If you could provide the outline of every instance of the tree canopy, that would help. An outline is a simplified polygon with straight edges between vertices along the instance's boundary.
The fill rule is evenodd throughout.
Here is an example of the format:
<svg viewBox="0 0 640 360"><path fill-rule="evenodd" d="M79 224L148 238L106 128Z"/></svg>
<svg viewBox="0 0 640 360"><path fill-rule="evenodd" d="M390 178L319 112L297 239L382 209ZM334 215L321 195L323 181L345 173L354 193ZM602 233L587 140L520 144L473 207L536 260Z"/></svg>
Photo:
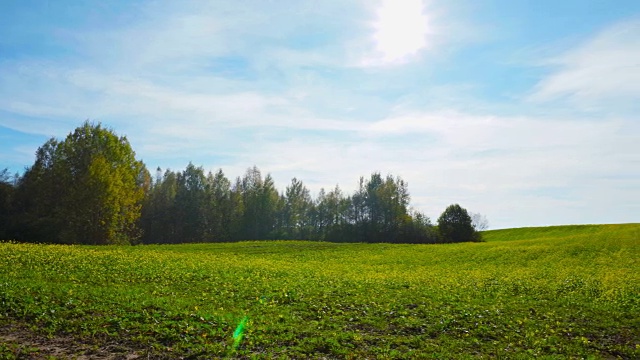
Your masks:
<svg viewBox="0 0 640 360"><path fill-rule="evenodd" d="M444 242L459 242L480 241L480 235L475 229L472 223L472 220L466 209L457 204L449 205L438 219L438 226L439 232Z"/></svg>
<svg viewBox="0 0 640 360"><path fill-rule="evenodd" d="M337 185L329 191L321 188L315 200L302 180L295 178L280 193L269 173L265 175L255 166L248 168L243 176L230 181L220 169L214 173L189 163L183 171L157 169L153 178L143 162L138 160L126 137L119 136L111 130L87 121L63 140L51 138L37 149L35 163L25 171L24 175L11 181L7 171L0 172L0 237L32 242L96 244L168 243L282 239L301 239L342 242L429 243L442 242L477 241L479 237L466 210L456 204L448 207L438 220L438 227L434 227L427 216L410 208L410 196L407 183L401 178L374 172L368 178L360 177L356 191L348 195Z"/></svg>
<svg viewBox="0 0 640 360"><path fill-rule="evenodd" d="M37 150L35 164L28 169L20 180L17 192L17 209L19 213L17 236L25 240L64 243L114 244L125 244L135 242L140 234L137 224L145 191L147 177L145 165L135 158L135 154L126 137L119 137L112 131L97 124L86 122L62 141L52 138Z"/></svg>

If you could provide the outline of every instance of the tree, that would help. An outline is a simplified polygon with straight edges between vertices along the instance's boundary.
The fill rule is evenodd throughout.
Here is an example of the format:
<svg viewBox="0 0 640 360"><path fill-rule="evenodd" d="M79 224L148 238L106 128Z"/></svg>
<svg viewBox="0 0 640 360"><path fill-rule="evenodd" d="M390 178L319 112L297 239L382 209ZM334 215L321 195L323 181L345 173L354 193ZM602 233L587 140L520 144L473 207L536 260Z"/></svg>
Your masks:
<svg viewBox="0 0 640 360"><path fill-rule="evenodd" d="M3 169L5 170L0 171L0 240L5 239L9 232L9 228L11 211L11 203L14 190L14 184L11 180L8 169Z"/></svg>
<svg viewBox="0 0 640 360"><path fill-rule="evenodd" d="M400 178L395 178L389 174L387 177L376 187L372 191L370 197L375 196L379 216L377 231L379 241L392 242L400 242L404 241L400 237L400 227L410 219L408 208L410 198L407 184Z"/></svg>
<svg viewBox="0 0 640 360"><path fill-rule="evenodd" d="M326 193L324 189L321 189L316 199L311 215L313 227L313 233L312 238L319 240L330 241L341 241L346 228L350 227L349 220L351 205L351 200L345 197L337 184L334 189Z"/></svg>
<svg viewBox="0 0 640 360"><path fill-rule="evenodd" d="M242 227L240 231L239 238L245 240L269 239L275 236L274 230L275 230L277 211L280 197L274 185L273 178L268 174L263 180L260 170L255 166L248 169L243 178L237 181L235 191L241 193L242 203Z"/></svg>
<svg viewBox="0 0 640 360"><path fill-rule="evenodd" d="M276 190L274 181L271 175L267 174L264 179L259 195L260 216L260 220L258 229L259 239L275 239L276 237L275 231L276 217L280 197L277 190Z"/></svg>
<svg viewBox="0 0 640 360"><path fill-rule="evenodd" d="M237 221L236 216L236 210L231 190L231 182L226 177L220 168L215 174L209 173L207 177L207 186L206 190L207 196L206 217L208 221L207 233L209 241L230 241L233 236L233 224Z"/></svg>
<svg viewBox="0 0 640 360"><path fill-rule="evenodd" d="M157 168L156 181L146 198L142 210L142 214L141 221L143 229L143 243L175 243L181 240L178 230L178 221L175 215L177 212L176 197L178 190L178 174L170 170L166 170L164 175L160 175L161 169Z"/></svg>
<svg viewBox="0 0 640 360"><path fill-rule="evenodd" d="M140 216L141 204L150 178L143 163L135 159L135 154L126 137L119 137L112 131L87 121L62 141L51 139L37 150L35 164L26 171L19 184L19 205L23 212L20 220L24 228L29 228L28 233L34 236L23 240L69 243L100 244L124 244L136 241L140 234L137 222Z"/></svg>
<svg viewBox="0 0 640 360"><path fill-rule="evenodd" d="M293 178L290 185L286 187L284 198L283 221L284 233L287 238L292 239L308 239L310 234L310 212L312 211L313 203L309 191L299 179Z"/></svg>
<svg viewBox="0 0 640 360"><path fill-rule="evenodd" d="M205 199L206 189L206 176L202 167L196 167L190 162L185 170L178 174L177 179L177 189L175 201L176 206L175 211L177 231L180 242L201 242L206 241L206 229L208 226L206 223Z"/></svg>
<svg viewBox="0 0 640 360"><path fill-rule="evenodd" d="M420 212L412 211L410 215L406 217L404 222L403 222L398 235L402 243L417 243L421 244L436 243L438 239L438 235L436 230L427 216Z"/></svg>
<svg viewBox="0 0 640 360"><path fill-rule="evenodd" d="M12 224L9 236L19 241L38 242L50 242L59 243L66 242L59 238L64 223L61 215L61 200L66 192L62 175L60 169L61 162L56 159L61 157L60 150L60 144L55 138L51 138L36 150L36 161L32 166L26 169L24 174L19 180L16 187L12 203Z"/></svg>
<svg viewBox="0 0 640 360"><path fill-rule="evenodd" d="M480 235L474 228L472 224L472 220L466 209L457 204L453 204L446 208L446 210L442 213L438 219L438 227L441 237L444 242L457 242L480 241Z"/></svg>
<svg viewBox="0 0 640 360"><path fill-rule="evenodd" d="M384 178L378 173L373 173L368 180L360 178L358 189L351 198L351 220L359 241L372 242L402 242L399 237L401 225L409 219L408 207L409 197L407 185L402 179L389 175Z"/></svg>
<svg viewBox="0 0 640 360"><path fill-rule="evenodd" d="M242 181L241 177L237 177L233 186L232 186L230 195L233 212L230 227L232 240L236 241L246 239L247 230L245 226L245 208Z"/></svg>
<svg viewBox="0 0 640 360"><path fill-rule="evenodd" d="M478 213L471 213L469 214L472 220L472 225L476 231L483 231L488 229L489 225L489 223L485 215Z"/></svg>

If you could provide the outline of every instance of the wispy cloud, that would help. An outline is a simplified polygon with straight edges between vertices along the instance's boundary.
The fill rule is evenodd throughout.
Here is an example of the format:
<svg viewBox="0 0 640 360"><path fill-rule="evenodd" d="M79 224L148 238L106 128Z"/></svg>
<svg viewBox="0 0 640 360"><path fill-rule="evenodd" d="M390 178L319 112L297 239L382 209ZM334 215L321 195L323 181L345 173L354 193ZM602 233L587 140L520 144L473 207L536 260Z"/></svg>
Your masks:
<svg viewBox="0 0 640 360"><path fill-rule="evenodd" d="M355 188L358 177L376 171L399 175L409 182L414 206L434 217L453 201L486 214L494 227L606 221L603 213L615 214L613 198L624 204L640 203L640 188L631 180L640 177L638 162L640 125L632 111L637 101L638 23L633 20L609 27L577 47L539 61L550 69L529 92L528 101L477 96L485 84L451 73L476 63L467 53L457 56L456 49L482 38L482 26L474 27L450 4L413 0L402 2L331 1L315 2L277 2L247 1L240 2L160 1L119 4L130 15L112 18L96 13L99 27L88 21L70 26L39 24L43 37L54 33L64 50L54 57L34 55L0 58L0 125L30 139L4 147L0 161L15 163L36 150L37 138L62 137L86 119L98 120L127 136L149 167L182 169L189 160L213 170L220 167L232 178L254 164L273 175L278 186L284 187L294 176L302 179L314 191L339 185L349 192ZM407 5L414 22L396 22L403 9L383 9L399 4ZM496 71L491 81L508 87L511 74ZM393 42L389 36L395 31L407 31L406 42ZM111 3L100 5L108 15ZM620 213L610 221L630 217Z"/></svg>
<svg viewBox="0 0 640 360"><path fill-rule="evenodd" d="M284 184L293 176L312 181L312 190L330 187L337 182L348 191L355 189L357 177L375 171L400 175L409 182L414 204L433 216L452 202L460 202L472 209L488 214L496 226L504 226L532 211L529 225L544 225L545 212L558 214L570 208L572 213L557 217L559 222L597 221L602 212L595 204L604 201L604 197L593 195L594 187L615 188L618 180L604 178L609 174L623 174L640 177L640 172L630 167L632 160L624 157L636 152L639 136L628 136L636 128L633 122L624 120L593 122L580 119L553 119L549 118L478 116L451 111L443 111L435 113L416 113L410 116L390 117L371 124L354 136L340 140L321 137L296 137L280 142L260 142L260 151L247 149L245 160L254 159L272 172L278 183Z"/></svg>
<svg viewBox="0 0 640 360"><path fill-rule="evenodd" d="M631 103L640 104L640 19L635 18L609 27L577 47L555 57L546 60L544 64L553 68L551 74L538 83L534 91L530 96L530 100L538 102L565 99L576 105L587 108L591 106L601 107L604 101L608 103L607 108L612 109L611 103L617 106L623 106Z"/></svg>

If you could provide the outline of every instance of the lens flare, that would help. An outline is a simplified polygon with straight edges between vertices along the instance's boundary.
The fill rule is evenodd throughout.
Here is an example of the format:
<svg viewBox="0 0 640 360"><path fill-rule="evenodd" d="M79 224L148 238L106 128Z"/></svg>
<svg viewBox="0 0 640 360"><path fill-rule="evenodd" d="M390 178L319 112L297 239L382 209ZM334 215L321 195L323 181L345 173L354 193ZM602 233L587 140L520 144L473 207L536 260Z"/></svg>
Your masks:
<svg viewBox="0 0 640 360"><path fill-rule="evenodd" d="M244 333L244 331L248 317L245 316L240 322L236 328L233 334L233 338L234 342L233 347L235 349L237 349L243 337Z"/></svg>

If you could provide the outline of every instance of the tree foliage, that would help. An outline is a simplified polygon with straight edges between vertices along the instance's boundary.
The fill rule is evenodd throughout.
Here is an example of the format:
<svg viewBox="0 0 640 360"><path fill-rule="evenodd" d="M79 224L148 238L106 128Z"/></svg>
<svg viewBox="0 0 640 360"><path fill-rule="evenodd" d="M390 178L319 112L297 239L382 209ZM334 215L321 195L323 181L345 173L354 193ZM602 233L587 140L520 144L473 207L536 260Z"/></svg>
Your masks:
<svg viewBox="0 0 640 360"><path fill-rule="evenodd" d="M282 198L283 205L282 210L283 218L282 227L282 237L288 239L300 239L309 238L312 230L312 218L311 214L313 209L313 201L308 190L302 182L296 178L293 178L290 185L286 188L285 193Z"/></svg>
<svg viewBox="0 0 640 360"><path fill-rule="evenodd" d="M144 184L140 180L145 178L146 168L142 162L138 161L126 137L119 137L113 132L97 124L86 122L62 141L52 138L37 150L35 164L28 169L20 181L17 191L16 208L21 213L15 233L18 237L26 240L67 243L108 244L125 244L135 242L140 235L137 224L145 191Z"/></svg>
<svg viewBox="0 0 640 360"><path fill-rule="evenodd" d="M14 187L11 181L11 177L9 173L8 169L3 169L5 170L0 171L0 239L7 237L7 232L10 226L11 203L14 191Z"/></svg>
<svg viewBox="0 0 640 360"><path fill-rule="evenodd" d="M452 205L448 206L438 219L438 228L442 241L447 242L459 242L480 241L480 234L474 229L471 218L466 210L456 203Z"/></svg>
<svg viewBox="0 0 640 360"><path fill-rule="evenodd" d="M0 172L0 237L33 242L100 244L210 242L279 239L299 239L340 242L434 243L440 241L455 242L480 240L477 231L487 225L486 218L475 214L471 217L460 205L452 205L438 218L438 227L433 226L429 217L410 208L408 184L400 178L375 172L368 177L360 177L355 191L348 195L337 185L329 191L321 189L314 199L302 180L294 177L282 192L278 191L270 174L263 175L256 165L247 169L243 176L230 181L221 170L213 173L189 163L183 171L157 168L153 178L142 162L136 159L128 140L97 124L86 122L63 140L51 138L37 150L35 163L11 182L7 170Z"/></svg>

